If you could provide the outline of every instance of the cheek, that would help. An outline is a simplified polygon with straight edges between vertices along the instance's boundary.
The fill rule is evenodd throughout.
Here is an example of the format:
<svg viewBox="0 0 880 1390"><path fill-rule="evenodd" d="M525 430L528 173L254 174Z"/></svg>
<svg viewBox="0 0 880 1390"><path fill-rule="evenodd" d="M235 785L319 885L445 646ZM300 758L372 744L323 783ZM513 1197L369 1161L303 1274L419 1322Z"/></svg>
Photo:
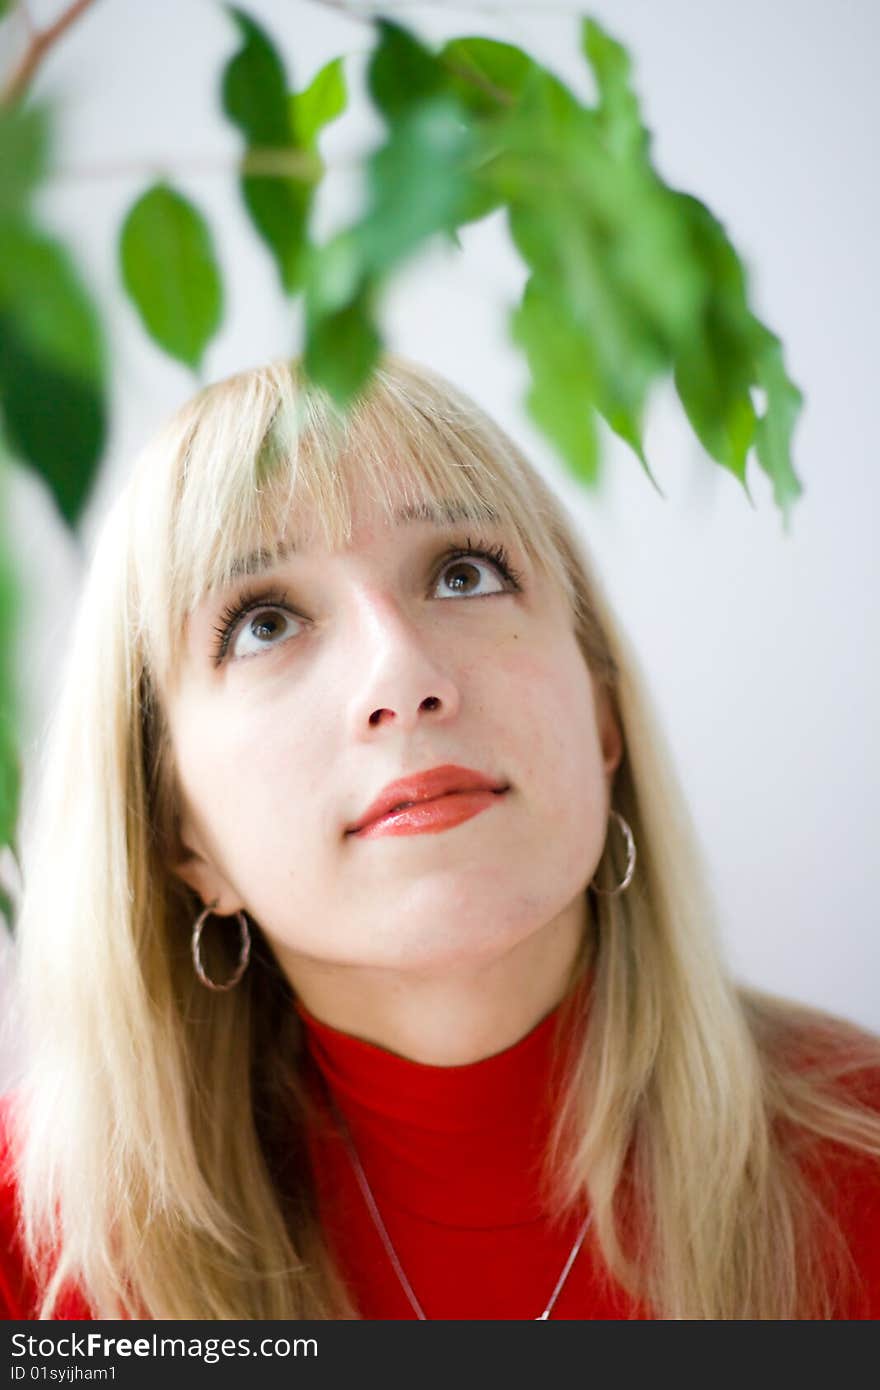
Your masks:
<svg viewBox="0 0 880 1390"><path fill-rule="evenodd" d="M252 700L238 712L225 708L222 721L214 721L204 709L181 712L174 726L173 739L180 789L217 863L232 869L265 854L271 862L280 848L273 840L273 828L289 847L292 839L306 841L316 832L314 806L319 805L322 780L314 733L307 725L296 727L290 719L279 721L278 710L261 710Z"/></svg>
<svg viewBox="0 0 880 1390"><path fill-rule="evenodd" d="M506 724L520 756L519 771L532 797L548 816L574 821L579 826L592 825L604 834L607 791L591 676L574 637L565 634L539 650L519 650L520 643L512 643L494 666L498 705L507 712Z"/></svg>

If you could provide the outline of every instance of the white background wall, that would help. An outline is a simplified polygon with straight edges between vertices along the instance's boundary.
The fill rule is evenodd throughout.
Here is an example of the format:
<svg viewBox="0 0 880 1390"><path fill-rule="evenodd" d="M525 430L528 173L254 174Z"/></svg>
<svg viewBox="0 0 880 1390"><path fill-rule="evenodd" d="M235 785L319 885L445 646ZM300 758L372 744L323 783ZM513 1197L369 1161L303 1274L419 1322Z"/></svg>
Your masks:
<svg viewBox="0 0 880 1390"><path fill-rule="evenodd" d="M875 0L663 0L595 0L588 10L630 48L658 165L671 184L699 195L724 222L749 266L755 308L786 343L789 368L808 398L796 442L796 468L807 489L785 538L764 475L752 464L753 511L734 478L704 460L670 392L659 392L647 432L649 458L668 500L660 500L629 453L609 440L603 487L587 496L568 479L521 409L525 370L506 342L504 319L525 278L498 217L464 232L465 255L433 252L413 265L388 299L385 326L389 345L435 367L468 390L520 440L576 510L624 626L634 641L667 730L711 869L729 958L737 975L784 994L810 1000L880 1031L880 855L878 598L877 327L879 320L877 149L880 9ZM225 327L206 358L206 380L299 348L299 314L280 300L273 265L247 224L232 173L240 142L218 115L218 76L237 39L223 7L205 0L100 0L45 62L34 91L56 101L64 119L59 172L44 199L47 219L70 240L110 319L114 419L107 467L82 529L84 552L138 445L197 386L191 375L152 348L120 293L114 241L126 208L155 175L168 174L210 216L228 280ZM38 486L21 476L12 498L28 600L21 620L29 748L37 744L73 609L83 561ZM357 18L296 0L242 0L275 36L299 90L330 57L349 53L348 75L359 96L321 145L336 173L320 201L318 230L332 230L358 197L347 163L379 129L359 92L369 32ZM588 96L591 79L578 53L576 8L565 4L403 5L384 6L430 39L481 32L523 44ZM30 0L38 23L58 15L62 0Z"/></svg>

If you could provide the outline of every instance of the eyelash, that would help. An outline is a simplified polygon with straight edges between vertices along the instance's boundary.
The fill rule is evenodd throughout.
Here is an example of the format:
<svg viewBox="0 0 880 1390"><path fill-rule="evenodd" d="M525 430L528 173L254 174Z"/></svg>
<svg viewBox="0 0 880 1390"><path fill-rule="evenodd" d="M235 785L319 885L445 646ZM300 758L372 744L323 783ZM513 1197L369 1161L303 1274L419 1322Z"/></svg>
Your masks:
<svg viewBox="0 0 880 1390"><path fill-rule="evenodd" d="M243 589L220 614L219 622L213 629L215 636L212 652L213 663L218 666L223 662L237 626L248 614L258 609L275 607L284 609L298 617L291 607L288 594L283 589L258 587ZM441 556L436 573L436 579L446 567L458 559L474 557L486 560L494 565L514 592L521 589L521 575L511 564L508 552L503 545L480 542L472 543L468 537L463 545L453 547Z"/></svg>

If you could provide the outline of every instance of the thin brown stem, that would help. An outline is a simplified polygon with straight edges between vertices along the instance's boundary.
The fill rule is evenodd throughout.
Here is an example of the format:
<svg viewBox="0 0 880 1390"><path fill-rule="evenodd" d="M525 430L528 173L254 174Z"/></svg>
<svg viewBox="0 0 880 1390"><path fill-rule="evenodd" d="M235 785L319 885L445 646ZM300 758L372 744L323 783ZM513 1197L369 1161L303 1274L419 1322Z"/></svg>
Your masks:
<svg viewBox="0 0 880 1390"><path fill-rule="evenodd" d="M21 99L47 53L62 36L96 0L74 0L54 23L42 30L32 30L27 48L0 93L0 106L6 107L11 106ZM26 21L30 17L25 10Z"/></svg>

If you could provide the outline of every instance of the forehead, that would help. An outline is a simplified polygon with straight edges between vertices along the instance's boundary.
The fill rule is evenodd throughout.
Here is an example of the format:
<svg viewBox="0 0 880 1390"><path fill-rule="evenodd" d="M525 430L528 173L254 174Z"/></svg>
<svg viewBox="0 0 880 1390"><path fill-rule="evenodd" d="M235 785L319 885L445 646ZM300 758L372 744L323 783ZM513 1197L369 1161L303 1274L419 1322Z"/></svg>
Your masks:
<svg viewBox="0 0 880 1390"><path fill-rule="evenodd" d="M186 609L191 612L210 592L225 588L241 576L254 574L297 552L338 552L357 545L361 534L386 528L391 532L416 525L447 529L454 526L501 526L528 550L531 544L522 524L523 507L496 460L476 467L455 457L450 448L418 450L414 440L387 439L383 450L347 447L328 452L300 439L295 455L279 448L270 462L249 475L247 469L235 480L227 498L213 491L206 506L203 490L178 533L181 563L178 572L188 575ZM228 485L225 479L220 484L221 493Z"/></svg>
<svg viewBox="0 0 880 1390"><path fill-rule="evenodd" d="M364 503L352 507L351 532L346 545L356 547L362 535L384 529L393 532L416 526L431 527L440 531L461 525L494 526L500 522L498 510L488 504L464 503L451 498L399 505L389 513L386 509ZM262 544L233 559L230 566L230 579L257 575L290 557L318 548L326 549L320 538L320 529L313 518L299 516L294 526L285 529L274 545Z"/></svg>

